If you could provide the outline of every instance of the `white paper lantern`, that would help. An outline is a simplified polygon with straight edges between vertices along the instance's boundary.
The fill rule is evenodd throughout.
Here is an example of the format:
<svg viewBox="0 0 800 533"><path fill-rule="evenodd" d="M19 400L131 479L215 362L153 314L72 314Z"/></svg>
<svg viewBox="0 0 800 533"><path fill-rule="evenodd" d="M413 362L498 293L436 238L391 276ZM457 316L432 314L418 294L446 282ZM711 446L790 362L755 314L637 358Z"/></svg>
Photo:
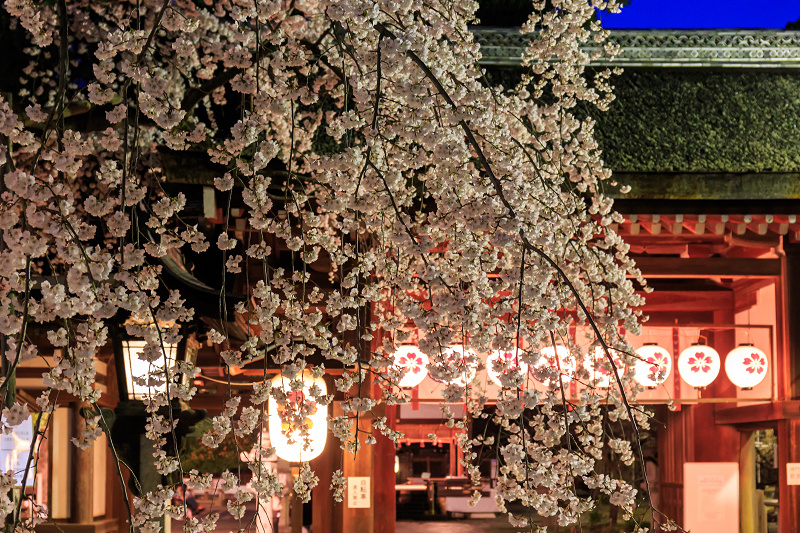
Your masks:
<svg viewBox="0 0 800 533"><path fill-rule="evenodd" d="M749 344L745 344L738 347L733 350L726 356L725 365L725 370L728 377L733 384L743 389L751 389L760 383L766 376L768 368L768 359L765 353L761 350Z"/></svg>
<svg viewBox="0 0 800 533"><path fill-rule="evenodd" d="M511 386L521 386L528 369L528 365L519 359L520 354L518 349L513 351L501 350L494 351L487 359L487 372L490 379L497 385L503 387L501 376L505 376L506 383Z"/></svg>
<svg viewBox="0 0 800 533"><path fill-rule="evenodd" d="M414 387L420 384L424 380L428 373L427 367L429 362L428 357L415 346L400 346L394 354L394 366L403 370L405 374L399 383L399 387Z"/></svg>
<svg viewBox="0 0 800 533"><path fill-rule="evenodd" d="M576 367L576 362L569 349L562 345L557 345L556 347L550 346L545 347L540 350L540 358L533 367L534 373L534 377L546 386L550 385L551 379L548 377L541 379L536 374L541 375L542 370L548 369L552 372L560 373L562 385L568 383L574 378ZM558 363L556 360L556 355L558 358Z"/></svg>
<svg viewBox="0 0 800 533"><path fill-rule="evenodd" d="M324 449L327 437L327 406L318 404L310 393L310 389L316 385L319 389L321 394L326 394L327 390L324 380L320 378L314 378L309 372L305 372L300 376L295 377L303 382L301 390L292 391L290 385L290 379L280 375L273 378L271 383L272 387L285 391L288 401L278 404L272 396L269 400L269 433L271 444L280 458L290 462L298 462L309 461L319 456ZM303 436L299 428L289 432L290 427L286 417L299 412L299 406L306 406L308 414L302 424L309 430L307 436Z"/></svg>
<svg viewBox="0 0 800 533"><path fill-rule="evenodd" d="M670 374L672 369L672 358L669 352L663 348L654 344L646 344L635 351L638 356L634 369L634 379L641 385L648 388L654 388L664 382Z"/></svg>
<svg viewBox="0 0 800 533"><path fill-rule="evenodd" d="M439 355L434 357L434 361L429 364L429 372L432 379L440 382L449 383L464 387L476 377L479 359L473 350L467 349L460 345L455 345L447 348Z"/></svg>
<svg viewBox="0 0 800 533"><path fill-rule="evenodd" d="M590 383L594 386L600 388L609 388L612 384L616 384L616 379L613 371L610 367L605 351L601 346L597 346L594 351L590 352L584 359L583 367L589 374ZM622 360L618 351L608 348L618 374L621 378L627 367Z"/></svg>
<svg viewBox="0 0 800 533"><path fill-rule="evenodd" d="M712 348L708 346L699 344L694 344L681 352L678 361L678 371L682 379L691 386L698 389L703 389L713 381L719 373L721 365L719 354Z"/></svg>

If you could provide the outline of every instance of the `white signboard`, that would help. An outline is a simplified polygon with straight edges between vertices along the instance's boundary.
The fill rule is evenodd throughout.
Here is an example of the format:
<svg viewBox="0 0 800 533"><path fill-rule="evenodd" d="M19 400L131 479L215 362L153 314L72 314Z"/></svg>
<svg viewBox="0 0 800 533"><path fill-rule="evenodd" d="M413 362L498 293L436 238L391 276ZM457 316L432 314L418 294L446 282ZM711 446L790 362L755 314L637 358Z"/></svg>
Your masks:
<svg viewBox="0 0 800 533"><path fill-rule="evenodd" d="M4 472L12 469L15 473L15 478L16 484L21 486L30 454L30 448L33 437L33 429L32 418L28 417L23 423L18 426L14 427L12 433L6 434L0 434L0 468ZM35 479L33 463L31 463L26 482L26 486L33 486Z"/></svg>
<svg viewBox="0 0 800 533"><path fill-rule="evenodd" d="M739 463L707 462L709 463L684 463L684 529L693 533L739 532Z"/></svg>
<svg viewBox="0 0 800 533"><path fill-rule="evenodd" d="M800 485L800 463L786 463L787 473L787 485Z"/></svg>
<svg viewBox="0 0 800 533"><path fill-rule="evenodd" d="M347 477L348 503L348 508L368 508L371 506L370 479L369 477Z"/></svg>

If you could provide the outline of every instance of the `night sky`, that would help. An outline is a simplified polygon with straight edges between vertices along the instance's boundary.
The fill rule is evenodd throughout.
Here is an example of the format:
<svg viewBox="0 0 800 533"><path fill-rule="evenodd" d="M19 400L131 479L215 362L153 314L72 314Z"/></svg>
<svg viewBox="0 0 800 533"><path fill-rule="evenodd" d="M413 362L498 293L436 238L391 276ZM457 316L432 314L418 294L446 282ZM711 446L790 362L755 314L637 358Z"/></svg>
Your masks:
<svg viewBox="0 0 800 533"><path fill-rule="evenodd" d="M601 18L604 28L633 29L679 28L690 29L714 29L759 28L784 29L787 23L797 21L800 17L800 0L633 0L617 14L602 13Z"/></svg>

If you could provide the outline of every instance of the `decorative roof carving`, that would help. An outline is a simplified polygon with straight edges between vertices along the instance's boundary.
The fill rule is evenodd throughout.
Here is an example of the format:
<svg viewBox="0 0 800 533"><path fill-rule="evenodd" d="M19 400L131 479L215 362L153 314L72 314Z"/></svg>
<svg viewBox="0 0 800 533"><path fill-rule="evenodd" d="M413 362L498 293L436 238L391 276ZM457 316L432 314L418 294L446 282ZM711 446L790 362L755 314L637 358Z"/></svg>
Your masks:
<svg viewBox="0 0 800 533"><path fill-rule="evenodd" d="M591 64L599 66L670 67L800 68L800 32L777 30L612 30L610 40L620 46L621 52L612 62L605 57ZM516 66L521 64L522 54L530 39L529 35L520 34L518 28L474 28L474 33L483 53L482 65ZM586 46L585 51L591 52L599 48L595 46Z"/></svg>

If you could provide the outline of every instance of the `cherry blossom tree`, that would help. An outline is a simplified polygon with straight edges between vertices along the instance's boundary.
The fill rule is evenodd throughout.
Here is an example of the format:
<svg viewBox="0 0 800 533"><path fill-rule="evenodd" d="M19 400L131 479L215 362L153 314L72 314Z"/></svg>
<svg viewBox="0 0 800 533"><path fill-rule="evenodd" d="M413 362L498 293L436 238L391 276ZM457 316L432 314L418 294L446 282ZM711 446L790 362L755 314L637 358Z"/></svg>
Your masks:
<svg viewBox="0 0 800 533"><path fill-rule="evenodd" d="M123 320L129 334L147 339L143 359L158 363L196 315L177 288L164 285L161 259L193 257L219 261L220 328L207 331L207 342L220 345L220 365L232 369L263 358L265 374L244 401L234 393L202 441L214 449L227 435L259 433L266 422L265 401L282 402L283 424L303 437L309 403L271 385L265 370L278 368L292 391L302 390L306 376L324 376L325 365L307 363L314 355L345 369L335 382L345 414L329 421L333 432L351 452L375 437L360 434L358 421L377 407L407 401L392 354L413 328L434 375L447 382L442 402L460 402L478 417L489 400L469 369L482 363L477 354L506 349L549 384L545 392L525 384L533 377L506 372L493 416L504 437L469 437L467 420L443 413L460 430L466 471L477 482L476 448L494 445L501 459L497 505L521 501L529 515L508 514L513 524L526 525L532 515L555 516L561 525L573 524L598 502L576 494L578 480L630 516L643 498L634 486L594 468L606 453L628 465L641 458L635 431L623 439L608 427L645 427L648 416L631 402L638 388L614 363L613 348L629 363L631 351L620 331L639 331L642 278L611 225L621 220L605 192L615 186L593 135L594 121L577 107L604 110L613 99L609 71L586 70L591 59L581 45L605 40L594 9L617 9L612 1L539 0L522 31L531 36L523 77L515 88L492 87L479 65L481 52L470 31L477 2L441 0L143 0L122 2L5 0L7 31L25 41L25 62L13 93L0 96L0 171L3 187L0 209L0 333L5 336L6 377L19 363L41 355L31 331L34 325L61 354L43 378L49 390L36 400L41 411L53 410L60 392L78 396L93 413L76 445L88 446L108 428L97 405L94 358L109 342L109 328ZM186 477L198 488L211 482L208 473L186 471L166 442L175 429L174 401L193 399L193 367L184 362L148 379L167 384L166 391L147 400L148 434L155 444L154 463L169 482L134 499L131 525L155 533L163 516L180 516L186 510L170 503L176 487ZM212 183L226 201L222 230L213 236L183 217L186 195L164 186L164 158L179 152L201 153L210 168L222 168ZM561 358L537 367L543 348L565 345L572 360L601 346L615 388L584 387L577 400L566 393L564 374L589 382L580 365L562 368ZM259 447L247 462L259 500L283 490L264 462L275 450ZM262 273L241 302L229 302L225 286L244 271ZM246 342L234 342L224 326L231 312L245 317L252 329ZM249 240L235 238L230 204L243 204ZM306 463L293 488L305 499L318 480ZM16 403L4 409L6 429L25 418L28 408ZM19 522L20 505L1 495L0 514ZM187 531L211 531L217 517L185 520ZM384 417L377 416L370 431L399 439ZM587 327L592 334L583 348L569 335L571 326ZM292 261L277 263L270 242L288 249ZM312 387L313 400L326 406L333 398ZM313 265L327 270L327 286L312 276ZM228 509L240 518L246 493ZM344 475L333 476L335 492L342 496ZM451 345L461 346L463 358L447 358ZM223 481L235 488L238 476L227 471ZM5 397L12 393L7 379L0 387Z"/></svg>

